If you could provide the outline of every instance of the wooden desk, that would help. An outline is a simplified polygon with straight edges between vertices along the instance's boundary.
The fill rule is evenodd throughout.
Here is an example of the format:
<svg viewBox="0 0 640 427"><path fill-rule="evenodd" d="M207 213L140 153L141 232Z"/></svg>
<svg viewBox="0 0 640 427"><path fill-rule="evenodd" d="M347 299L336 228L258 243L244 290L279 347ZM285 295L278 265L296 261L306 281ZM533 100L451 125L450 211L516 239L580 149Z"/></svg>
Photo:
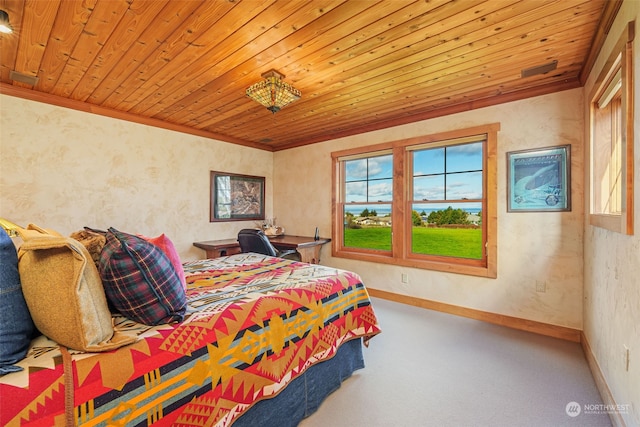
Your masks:
<svg viewBox="0 0 640 427"><path fill-rule="evenodd" d="M323 245L331 241L329 238L321 238L315 241L313 237L282 235L284 236L273 237L269 238L274 247L281 250L295 249L301 256L301 261L316 264L320 262L320 251ZM201 249L205 250L207 258L214 258L241 253L240 246L237 239L226 239L222 240L215 240L198 242L194 242L193 245Z"/></svg>

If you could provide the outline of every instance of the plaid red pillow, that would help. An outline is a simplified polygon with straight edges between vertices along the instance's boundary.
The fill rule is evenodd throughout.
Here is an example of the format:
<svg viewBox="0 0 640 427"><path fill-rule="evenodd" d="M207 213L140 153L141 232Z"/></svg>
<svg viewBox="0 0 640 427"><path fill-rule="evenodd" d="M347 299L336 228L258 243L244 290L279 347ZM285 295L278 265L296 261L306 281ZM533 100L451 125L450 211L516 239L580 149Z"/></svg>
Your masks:
<svg viewBox="0 0 640 427"><path fill-rule="evenodd" d="M110 228L106 234L106 243L101 253L99 269L106 295L111 305L123 315L137 322L149 325L155 325L163 323L182 322L186 311L186 294L179 277L170 261L163 251L153 244L139 237Z"/></svg>

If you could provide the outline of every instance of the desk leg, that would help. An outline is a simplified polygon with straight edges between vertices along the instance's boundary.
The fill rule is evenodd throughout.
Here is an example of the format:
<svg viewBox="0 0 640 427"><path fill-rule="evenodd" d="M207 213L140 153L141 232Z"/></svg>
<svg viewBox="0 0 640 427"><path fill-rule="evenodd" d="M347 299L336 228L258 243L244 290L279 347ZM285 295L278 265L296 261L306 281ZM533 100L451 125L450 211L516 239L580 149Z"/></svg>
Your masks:
<svg viewBox="0 0 640 427"><path fill-rule="evenodd" d="M316 245L312 247L297 248L296 250L300 253L301 257L301 261L306 263L317 264L320 262L320 253L321 245Z"/></svg>

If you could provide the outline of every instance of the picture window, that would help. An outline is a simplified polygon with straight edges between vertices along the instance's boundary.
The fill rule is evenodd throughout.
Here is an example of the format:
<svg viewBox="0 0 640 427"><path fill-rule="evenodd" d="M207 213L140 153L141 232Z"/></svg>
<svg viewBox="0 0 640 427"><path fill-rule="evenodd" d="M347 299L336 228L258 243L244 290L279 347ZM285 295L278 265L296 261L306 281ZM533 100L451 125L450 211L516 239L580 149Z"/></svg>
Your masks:
<svg viewBox="0 0 640 427"><path fill-rule="evenodd" d="M496 153L498 124L461 130L332 153L334 172L334 212L332 244L333 256L360 260L489 277L496 277L496 232L497 228L496 199Z"/></svg>

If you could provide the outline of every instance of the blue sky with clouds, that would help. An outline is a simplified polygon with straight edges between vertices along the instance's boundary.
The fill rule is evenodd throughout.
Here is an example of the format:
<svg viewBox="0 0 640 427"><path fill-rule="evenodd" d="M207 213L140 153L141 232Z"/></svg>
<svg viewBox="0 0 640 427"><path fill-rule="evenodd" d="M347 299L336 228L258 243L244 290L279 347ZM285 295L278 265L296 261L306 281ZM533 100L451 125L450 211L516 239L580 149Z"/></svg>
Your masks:
<svg viewBox="0 0 640 427"><path fill-rule="evenodd" d="M413 156L413 173L414 179L413 197L415 202L441 200L482 199L482 142L465 144L414 151ZM392 198L393 159L391 154L348 161L346 163L346 202L390 202Z"/></svg>

